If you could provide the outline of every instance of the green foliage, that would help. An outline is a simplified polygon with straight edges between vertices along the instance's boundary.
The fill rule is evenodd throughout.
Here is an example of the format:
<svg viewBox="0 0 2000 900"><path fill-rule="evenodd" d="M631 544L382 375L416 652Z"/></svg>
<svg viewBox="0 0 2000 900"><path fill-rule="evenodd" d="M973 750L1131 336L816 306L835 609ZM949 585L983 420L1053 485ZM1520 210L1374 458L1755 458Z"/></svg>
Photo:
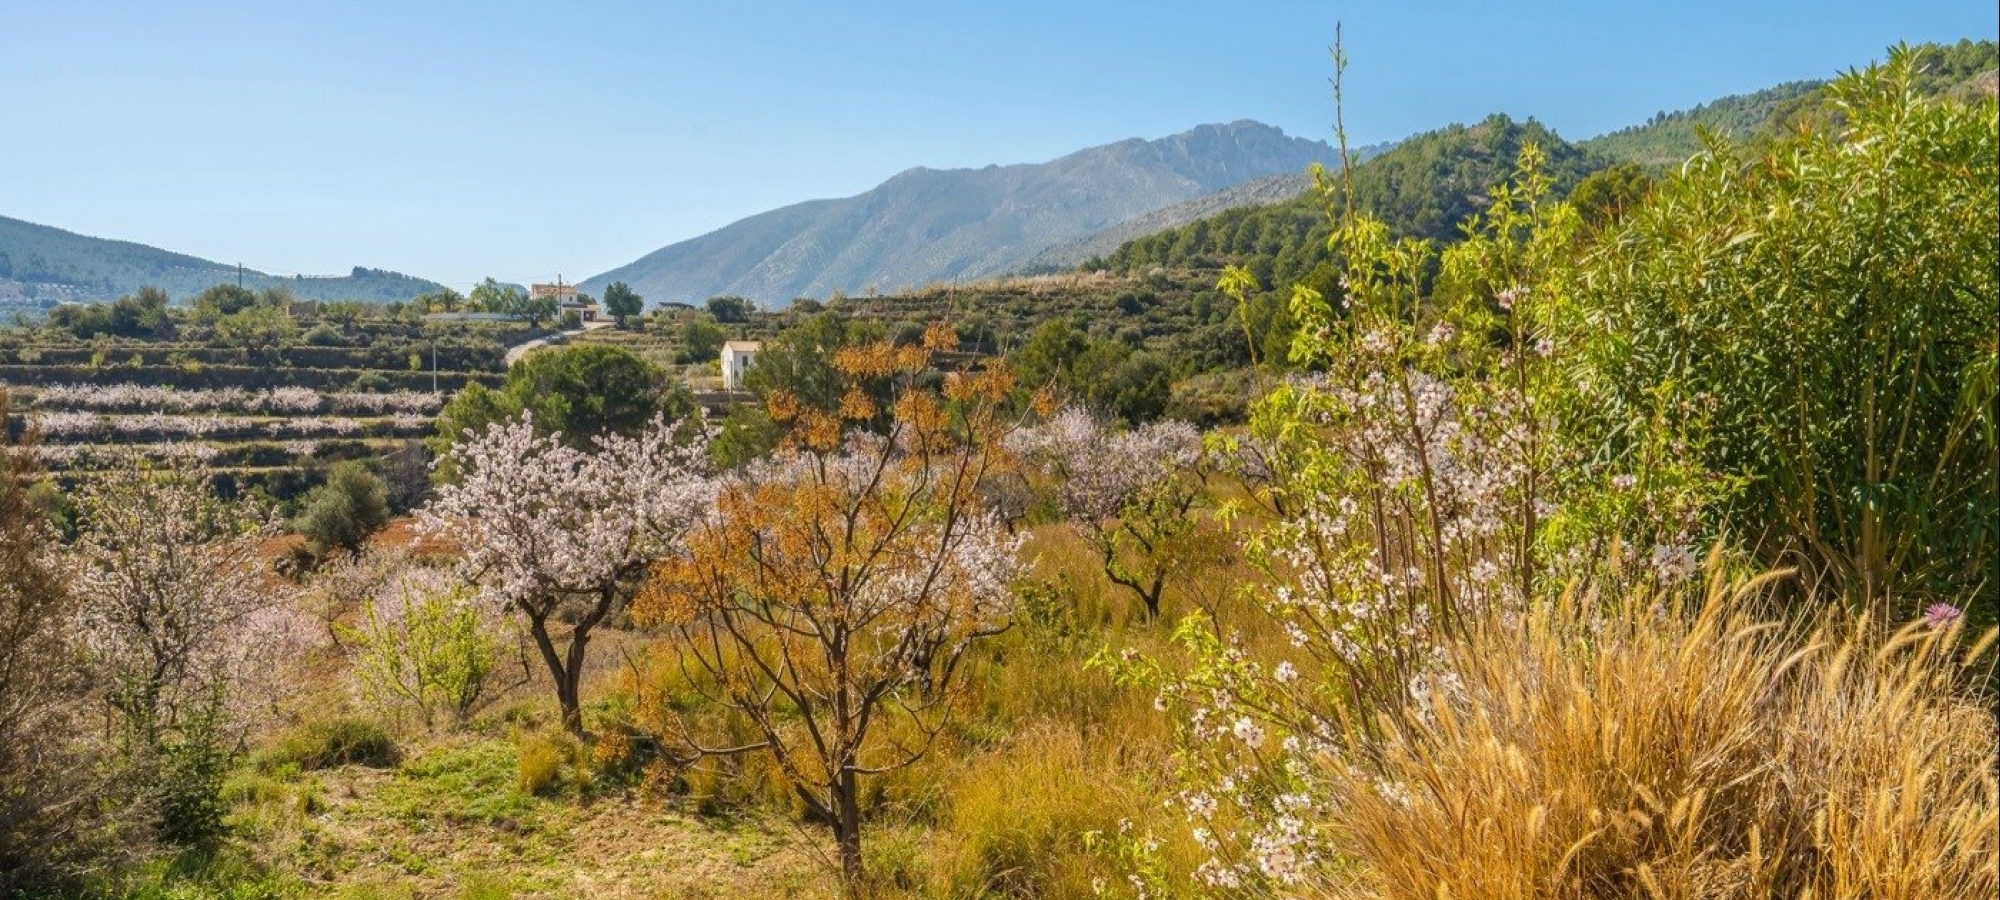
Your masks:
<svg viewBox="0 0 2000 900"><path fill-rule="evenodd" d="M624 328L628 318L639 315L643 310L643 298L624 282L618 281L607 286L603 293L603 302L605 311L615 318L617 327Z"/></svg>
<svg viewBox="0 0 2000 900"><path fill-rule="evenodd" d="M171 735L157 734L148 746L138 747L137 767L145 774L147 802L154 812L157 832L161 840L180 845L193 845L220 836L227 807L221 789L235 758L234 749L225 732L223 707L219 689L214 697L188 713Z"/></svg>
<svg viewBox="0 0 2000 900"><path fill-rule="evenodd" d="M1703 130L1727 140L1741 141L1761 132L1774 117L1781 117L1813 98L1826 82L1797 80L1747 94L1726 97L1685 110L1655 113L1646 122L1586 140L1581 146L1597 155L1657 171L1668 170L1703 150Z"/></svg>
<svg viewBox="0 0 2000 900"><path fill-rule="evenodd" d="M510 741L488 741L464 746L453 746L406 762L397 769L395 781L383 788L382 798L399 818L412 822L474 822L489 823L517 821L536 805L532 796L517 789L518 750Z"/></svg>
<svg viewBox="0 0 2000 900"><path fill-rule="evenodd" d="M192 303L198 315L211 318L238 314L257 305L259 301L256 291L231 283L220 283L212 286L195 297Z"/></svg>
<svg viewBox="0 0 2000 900"><path fill-rule="evenodd" d="M772 420L767 409L762 404L739 404L732 407L722 421L719 431L709 444L710 458L719 469L733 470L765 456L778 446L785 433L784 427Z"/></svg>
<svg viewBox="0 0 2000 900"><path fill-rule="evenodd" d="M340 326L344 332L351 331L360 320L370 315L372 310L381 309L361 302L349 300L326 301L319 305L319 315L323 320Z"/></svg>
<svg viewBox="0 0 2000 900"><path fill-rule="evenodd" d="M821 313L792 325L764 342L753 367L746 373L743 384L746 389L763 397L780 390L788 392L810 408L833 410L839 407L845 382L834 367L834 356L840 349L882 339L884 332L878 323L843 317L832 313Z"/></svg>
<svg viewBox="0 0 2000 900"><path fill-rule="evenodd" d="M515 286L501 284L489 276L475 286L467 296L465 304L467 311L512 314L519 312L527 297Z"/></svg>
<svg viewBox="0 0 2000 900"><path fill-rule="evenodd" d="M753 302L740 296L720 296L710 298L705 302L706 309L717 321L727 323L738 323L747 322L755 306Z"/></svg>
<svg viewBox="0 0 2000 900"><path fill-rule="evenodd" d="M77 337L86 339L106 334L125 337L171 339L177 329L168 308L170 298L156 287L147 286L110 304L64 305L51 310L45 320L46 327L66 330Z"/></svg>
<svg viewBox="0 0 2000 900"><path fill-rule="evenodd" d="M704 315L692 318L683 326L681 335L688 361L697 363L710 361L718 358L721 348L728 338L727 331L717 324L713 317Z"/></svg>
<svg viewBox="0 0 2000 900"><path fill-rule="evenodd" d="M1509 179L1524 146L1533 144L1545 157L1541 174L1549 180L1550 197L1561 199L1599 164L1533 119L1518 123L1498 113L1473 126L1456 125L1415 137L1356 167L1353 177L1354 196L1360 210L1382 221L1397 235L1449 241L1460 237L1462 225L1486 209L1494 187Z"/></svg>
<svg viewBox="0 0 2000 900"><path fill-rule="evenodd" d="M353 673L365 698L379 707L410 710L427 731L441 724L462 725L491 698L488 682L498 665L501 643L498 624L482 616L469 587L461 583L439 583L407 577L393 588L400 594L364 604L358 624L343 631L344 639L354 648Z"/></svg>
<svg viewBox="0 0 2000 900"><path fill-rule="evenodd" d="M1826 94L1846 125L1835 133L1804 133L1747 158L1721 146L1662 182L1589 257L1566 286L1574 301L1561 325L1588 354L1578 378L1599 387L1599 426L1609 436L1627 435L1664 403L1688 412L1664 420L1712 471L1749 480L1729 520L1732 532L1757 544L1771 562L1801 561L1863 598L1897 597L1905 603L1977 589L1990 607L2000 582L1995 566L1994 322L2000 318L1995 103L1924 99L1917 89L1922 53L1898 47L1887 65L1842 78Z"/></svg>
<svg viewBox="0 0 2000 900"><path fill-rule="evenodd" d="M427 312L435 312L448 313L462 311L466 301L465 296L448 287L442 287L437 290L420 295L412 300L412 304Z"/></svg>
<svg viewBox="0 0 2000 900"><path fill-rule="evenodd" d="M74 895L54 894L30 894L35 897L118 898L122 900L285 900L308 895L307 886L295 877L275 872L251 851L227 843L217 842L184 848L149 859L129 870L99 874L90 881L86 889Z"/></svg>
<svg viewBox="0 0 2000 900"><path fill-rule="evenodd" d="M237 312L223 315L213 320L213 334L215 339L223 344L255 348L268 348L292 343L300 333L297 321L282 307L259 304L245 308Z"/></svg>
<svg viewBox="0 0 2000 900"><path fill-rule="evenodd" d="M469 429L474 430L531 411L538 433L560 433L567 444L586 448L597 434L635 434L659 415L676 422L694 413L693 400L686 388L656 366L625 349L602 344L579 344L536 351L509 369L504 383L495 390L473 385L456 395L441 412L432 446L440 455Z"/></svg>
<svg viewBox="0 0 2000 900"><path fill-rule="evenodd" d="M329 469L324 483L306 495L294 525L295 530L305 536L313 551L322 554L335 549L358 552L371 534L387 523L391 516L383 481L360 462L350 461L336 464Z"/></svg>
<svg viewBox="0 0 2000 900"><path fill-rule="evenodd" d="M1570 203L1587 226L1600 228L1622 219L1626 211L1644 201L1653 184L1653 180L1642 167L1631 163L1620 163L1593 173L1580 182L1570 196Z"/></svg>
<svg viewBox="0 0 2000 900"><path fill-rule="evenodd" d="M1041 325L1008 359L1016 371L1018 388L1026 395L1050 386L1096 410L1135 424L1160 418L1171 396L1174 370L1162 356L1148 351L1135 351L1123 343L1091 337L1069 319L1055 319Z"/></svg>

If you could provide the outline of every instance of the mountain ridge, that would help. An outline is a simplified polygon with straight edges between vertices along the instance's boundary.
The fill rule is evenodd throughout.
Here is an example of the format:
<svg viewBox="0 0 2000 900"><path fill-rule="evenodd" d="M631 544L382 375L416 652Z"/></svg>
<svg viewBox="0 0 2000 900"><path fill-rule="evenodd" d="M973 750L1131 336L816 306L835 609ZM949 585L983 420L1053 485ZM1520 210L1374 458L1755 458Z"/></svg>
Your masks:
<svg viewBox="0 0 2000 900"><path fill-rule="evenodd" d="M662 247L626 265L582 281L583 290L597 292L613 280L624 280L653 302L693 302L719 294L735 294L780 306L796 297L895 289L957 279L975 279L1012 273L1049 248L1086 237L1142 215L1265 176L1303 172L1312 162L1329 163L1336 154L1326 143L1294 137L1252 120L1203 125L1159 139L1130 138L1069 153L1049 161L957 169L911 167L858 195L807 201L756 214L699 236Z"/></svg>

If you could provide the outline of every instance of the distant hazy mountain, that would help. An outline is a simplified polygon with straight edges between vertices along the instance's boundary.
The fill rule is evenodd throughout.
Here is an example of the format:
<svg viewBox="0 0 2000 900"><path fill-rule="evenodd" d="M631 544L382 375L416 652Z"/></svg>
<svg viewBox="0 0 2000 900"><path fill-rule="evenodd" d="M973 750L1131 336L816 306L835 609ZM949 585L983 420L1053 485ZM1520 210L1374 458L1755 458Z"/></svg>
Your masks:
<svg viewBox="0 0 2000 900"><path fill-rule="evenodd" d="M858 196L796 204L747 218L708 234L662 248L630 264L584 281L580 287L596 295L611 281L626 281L651 302L696 301L722 294L740 295L778 306L796 297L895 289L943 281L984 278L1018 271L1050 248L1071 244L1136 218L1270 175L1298 175L1314 162L1329 163L1336 154L1326 143L1287 136L1276 128L1247 120L1223 125L1206 125L1159 140L1130 139L1073 153L1050 162L955 170L911 169Z"/></svg>
<svg viewBox="0 0 2000 900"><path fill-rule="evenodd" d="M176 299L188 297L217 283L237 281L237 267L135 243L91 237L11 218L0 217L0 301L38 300L43 301L112 299L149 285L163 289ZM277 276L246 269L241 273L245 287L284 286L303 299L404 300L443 287L435 282L383 270L356 267L346 276Z"/></svg>

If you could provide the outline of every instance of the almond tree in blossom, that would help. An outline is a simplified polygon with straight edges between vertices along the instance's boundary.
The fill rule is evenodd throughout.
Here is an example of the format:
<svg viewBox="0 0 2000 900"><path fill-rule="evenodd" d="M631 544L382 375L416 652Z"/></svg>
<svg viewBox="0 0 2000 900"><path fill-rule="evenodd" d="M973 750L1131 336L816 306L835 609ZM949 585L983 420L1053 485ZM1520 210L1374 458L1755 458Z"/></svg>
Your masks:
<svg viewBox="0 0 2000 900"><path fill-rule="evenodd" d="M778 392L770 400L775 418L792 426L791 446L720 485L714 512L693 528L684 553L660 563L635 606L635 619L674 632L681 665L711 685L709 700L747 719L758 738L743 744L678 721L663 722L668 745L699 756L768 752L810 812L833 825L845 884L851 893L861 884L861 780L918 760L948 718L962 655L971 644L1006 628L1011 614L1018 542L980 501L979 481L1002 463L1005 426L1000 411L1013 379L1004 367L947 376L942 394L909 387L935 349L949 345L950 329L935 325L922 348L884 343L840 351L835 362L847 389L837 414L816 409ZM885 432L866 431L864 423L883 423ZM893 397L883 410L872 397Z"/></svg>
<svg viewBox="0 0 2000 900"><path fill-rule="evenodd" d="M1108 579L1132 592L1145 606L1149 617L1157 618L1168 579L1204 550L1191 515L1200 498L1201 435L1189 424L1176 421L1153 422L1125 432L1114 432L1084 409L1069 406L1041 425L1013 433L1009 448L1053 480L1057 504L1098 556Z"/></svg>
<svg viewBox="0 0 2000 900"><path fill-rule="evenodd" d="M1275 514L1249 541L1245 557L1262 575L1257 611L1286 641L1253 643L1239 626L1194 616L1175 633L1185 657L1148 661L1136 654L1102 657L1121 678L1160 689L1159 704L1179 715L1178 805L1189 817L1192 837L1211 857L1193 874L1211 890L1235 897L1326 895L1352 871L1352 862L1329 852L1344 818L1338 784L1364 783L1391 804L1438 791L1436 784L1406 783L1383 767L1376 736L1419 720L1433 702L1464 691L1444 652L1477 621L1520 616L1535 600L1600 584L1677 584L1693 574L1695 557L1684 535L1703 490L1670 452L1624 461L1564 437L1563 416L1595 402L1588 387L1571 381L1562 353L1545 338L1546 318L1559 301L1546 274L1569 257L1567 211L1546 204L1540 152L1528 147L1513 185L1496 186L1487 213L1461 242L1441 252L1427 242L1399 239L1379 220L1343 215L1334 238L1346 262L1338 297L1296 287L1291 310L1301 327L1290 358L1313 373L1288 379L1254 404L1246 435L1212 440L1241 467L1256 499ZM1650 560L1621 561L1610 547L1656 545ZM1224 292L1253 281L1238 271L1224 277Z"/></svg>
<svg viewBox="0 0 2000 900"><path fill-rule="evenodd" d="M651 559L680 550L685 530L706 509L714 491L701 439L684 439L660 419L636 436L602 436L588 450L565 446L558 435L537 437L528 414L495 424L452 447L448 463L460 479L439 489L436 500L418 513L420 530L452 540L463 550L462 572L487 602L520 614L551 676L566 729L582 736L579 690L591 631L618 610L632 583Z"/></svg>
<svg viewBox="0 0 2000 900"><path fill-rule="evenodd" d="M142 742L150 743L183 727L186 720L266 669L276 632L302 632L286 622L286 593L270 578L257 544L272 531L249 509L220 503L211 492L208 480L184 459L158 467L130 458L122 466L86 483L78 497L81 531L73 549L83 631L110 691L109 700Z"/></svg>
<svg viewBox="0 0 2000 900"><path fill-rule="evenodd" d="M137 794L154 814L160 836L177 843L211 838L223 826L222 780L245 729L281 697L285 667L315 640L315 629L299 614L257 550L261 540L272 532L248 509L218 502L189 454L181 451L166 467L152 468L134 459L86 484L78 499L81 529L73 550L80 625L90 665L119 726L116 737Z"/></svg>

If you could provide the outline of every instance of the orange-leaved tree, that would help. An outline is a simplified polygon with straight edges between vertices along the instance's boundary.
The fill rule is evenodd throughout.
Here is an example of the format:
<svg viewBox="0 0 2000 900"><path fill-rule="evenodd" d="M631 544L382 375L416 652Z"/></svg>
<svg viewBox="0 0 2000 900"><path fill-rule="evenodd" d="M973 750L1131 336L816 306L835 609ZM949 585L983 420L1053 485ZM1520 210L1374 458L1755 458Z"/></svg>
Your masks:
<svg viewBox="0 0 2000 900"><path fill-rule="evenodd" d="M632 609L638 623L668 630L681 663L716 703L750 724L755 740L731 742L684 719L660 723L688 763L702 756L768 751L810 814L833 825L845 887L852 893L862 885L861 780L919 760L948 717L962 657L971 644L1008 626L1018 543L984 504L977 486L1004 465L1005 401L1014 379L1004 367L946 374L939 390L919 387L936 351L952 346L952 331L939 323L920 345L869 344L843 349L835 359L845 398L836 410L813 408L780 391L767 398L773 418L789 426L789 438L775 455L722 482L713 513L688 533L684 552L656 564Z"/></svg>

